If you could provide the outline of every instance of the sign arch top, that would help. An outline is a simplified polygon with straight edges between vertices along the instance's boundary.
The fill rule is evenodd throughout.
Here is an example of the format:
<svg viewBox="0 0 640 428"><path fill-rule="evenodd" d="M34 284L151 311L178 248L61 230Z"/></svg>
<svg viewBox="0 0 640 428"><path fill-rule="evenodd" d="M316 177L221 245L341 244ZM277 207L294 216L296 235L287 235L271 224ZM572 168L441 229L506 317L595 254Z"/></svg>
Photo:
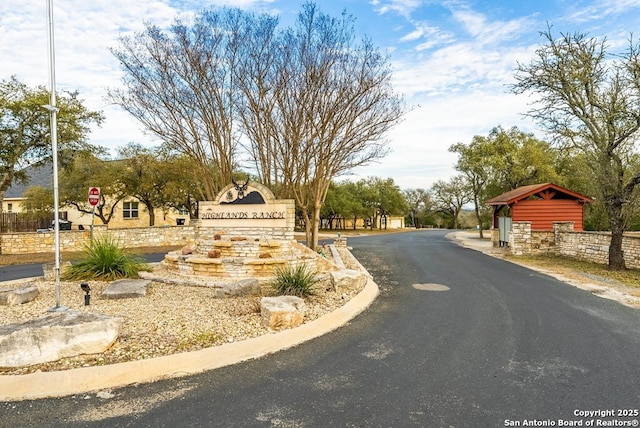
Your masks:
<svg viewBox="0 0 640 428"><path fill-rule="evenodd" d="M235 182L226 186L220 191L216 197L215 202L222 205L233 204L270 204L276 202L275 196L269 188L261 184L250 181L244 182Z"/></svg>

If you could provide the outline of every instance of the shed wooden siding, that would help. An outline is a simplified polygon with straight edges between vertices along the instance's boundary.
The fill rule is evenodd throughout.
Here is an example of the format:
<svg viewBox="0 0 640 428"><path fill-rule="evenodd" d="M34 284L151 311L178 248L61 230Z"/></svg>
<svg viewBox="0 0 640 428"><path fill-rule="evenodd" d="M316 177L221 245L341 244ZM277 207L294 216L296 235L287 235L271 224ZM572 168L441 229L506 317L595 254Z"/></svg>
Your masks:
<svg viewBox="0 0 640 428"><path fill-rule="evenodd" d="M512 221L531 221L531 226L532 230L553 230L553 222L564 221L574 221L574 231L583 231L583 204L576 200L564 199L551 199L549 200L523 200L519 201L512 206Z"/></svg>

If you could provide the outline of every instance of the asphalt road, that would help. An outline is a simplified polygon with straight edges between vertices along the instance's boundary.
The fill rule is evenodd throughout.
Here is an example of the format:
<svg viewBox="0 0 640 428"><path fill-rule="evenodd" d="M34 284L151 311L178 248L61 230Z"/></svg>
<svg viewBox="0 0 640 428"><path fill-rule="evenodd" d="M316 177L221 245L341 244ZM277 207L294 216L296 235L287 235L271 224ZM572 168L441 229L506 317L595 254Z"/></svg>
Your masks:
<svg viewBox="0 0 640 428"><path fill-rule="evenodd" d="M110 399L91 394L55 399L0 404L0 426L13 427L55 426L128 427L447 427L561 426L564 420L586 425L615 419L631 424L640 417L622 417L640 410L640 311L601 298L525 268L463 248L445 238L445 231L421 231L399 234L348 238L354 254L374 277L382 292L374 304L344 328L297 347L252 361L198 375L114 390ZM417 288L433 289L435 285L448 287L447 291L430 291Z"/></svg>
<svg viewBox="0 0 640 428"><path fill-rule="evenodd" d="M10 265L4 266L0 266L0 281L6 281L32 277L43 276L42 263L34 263L32 264ZM153 263L162 261L166 253L159 253L157 254L147 254L139 256L149 263Z"/></svg>

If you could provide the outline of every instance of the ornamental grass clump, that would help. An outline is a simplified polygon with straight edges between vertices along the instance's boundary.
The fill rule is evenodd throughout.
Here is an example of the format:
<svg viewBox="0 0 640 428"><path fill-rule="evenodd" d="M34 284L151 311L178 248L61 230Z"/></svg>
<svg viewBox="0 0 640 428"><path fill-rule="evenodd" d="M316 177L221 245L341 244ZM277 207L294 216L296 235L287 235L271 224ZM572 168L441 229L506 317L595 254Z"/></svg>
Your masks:
<svg viewBox="0 0 640 428"><path fill-rule="evenodd" d="M61 274L61 279L66 281L71 280L111 280L123 278L137 278L139 272L152 270L142 259L129 253L114 240L110 236L105 236L98 239L91 240L83 249L84 257L78 261L74 263Z"/></svg>
<svg viewBox="0 0 640 428"><path fill-rule="evenodd" d="M291 295L299 297L306 297L314 294L313 287L320 281L317 276L317 272L307 268L303 263L294 267L289 265L275 269L275 279L271 282L271 286L277 295Z"/></svg>

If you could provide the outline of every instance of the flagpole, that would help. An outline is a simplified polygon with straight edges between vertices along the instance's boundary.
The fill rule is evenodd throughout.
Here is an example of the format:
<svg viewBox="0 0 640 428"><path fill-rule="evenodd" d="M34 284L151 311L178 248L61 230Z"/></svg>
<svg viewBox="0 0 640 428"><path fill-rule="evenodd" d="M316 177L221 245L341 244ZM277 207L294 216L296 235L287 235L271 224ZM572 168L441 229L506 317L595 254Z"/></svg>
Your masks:
<svg viewBox="0 0 640 428"><path fill-rule="evenodd" d="M52 149L54 205L54 222L55 270L55 287L56 305L48 310L51 312L68 310L68 308L60 305L60 244L59 203L58 176L57 124L57 113L59 110L56 105L55 63L54 38L53 9L53 0L47 0L48 8L48 28L49 56L50 100L50 104L44 106L50 113L50 128Z"/></svg>

